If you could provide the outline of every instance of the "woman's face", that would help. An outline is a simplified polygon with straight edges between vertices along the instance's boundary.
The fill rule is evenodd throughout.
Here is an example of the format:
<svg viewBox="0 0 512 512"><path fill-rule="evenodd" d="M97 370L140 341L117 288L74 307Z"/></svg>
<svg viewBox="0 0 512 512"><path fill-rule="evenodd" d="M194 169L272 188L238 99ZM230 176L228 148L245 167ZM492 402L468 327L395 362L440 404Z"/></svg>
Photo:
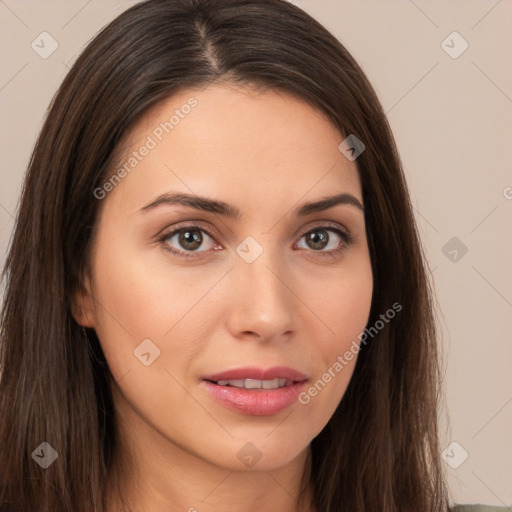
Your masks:
<svg viewBox="0 0 512 512"><path fill-rule="evenodd" d="M359 337L369 317L373 283L363 215L361 186L355 161L348 160L337 148L344 138L320 113L302 101L286 94L216 85L200 91L183 91L156 106L136 124L127 140L125 157L116 169L117 177L95 192L102 208L90 263L93 272L86 278L86 293L78 297L83 313L74 315L78 322L96 330L115 381L113 392L120 422L149 457L166 459L179 452L232 470L277 468L304 454L309 443L326 425L343 396L355 367ZM342 194L341 200L330 205L321 201Z"/></svg>

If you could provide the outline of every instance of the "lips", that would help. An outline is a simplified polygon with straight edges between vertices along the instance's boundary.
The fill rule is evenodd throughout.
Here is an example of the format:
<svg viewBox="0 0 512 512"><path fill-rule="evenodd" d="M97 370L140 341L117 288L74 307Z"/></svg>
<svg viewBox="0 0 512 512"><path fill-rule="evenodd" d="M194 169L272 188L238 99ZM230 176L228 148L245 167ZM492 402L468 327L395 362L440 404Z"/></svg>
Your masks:
<svg viewBox="0 0 512 512"><path fill-rule="evenodd" d="M283 379L295 382L299 382L307 380L307 375L288 367L281 366L279 367L273 367L266 369L255 367L246 367L234 369L215 374L207 375L202 379L214 382L223 381L238 380L253 379L251 380L271 381L276 379Z"/></svg>
<svg viewBox="0 0 512 512"><path fill-rule="evenodd" d="M282 378L276 378L272 380L247 379L225 380L213 381L217 384L221 386L227 386L248 389L263 389L265 390L276 389L288 386L294 383L294 381Z"/></svg>
<svg viewBox="0 0 512 512"><path fill-rule="evenodd" d="M202 384L205 391L218 403L230 409L243 414L258 416L268 416L276 414L297 402L297 396L304 388L308 379L306 375L296 370L286 367L276 367L265 369L253 367L244 367L215 374L207 375L202 378Z"/></svg>

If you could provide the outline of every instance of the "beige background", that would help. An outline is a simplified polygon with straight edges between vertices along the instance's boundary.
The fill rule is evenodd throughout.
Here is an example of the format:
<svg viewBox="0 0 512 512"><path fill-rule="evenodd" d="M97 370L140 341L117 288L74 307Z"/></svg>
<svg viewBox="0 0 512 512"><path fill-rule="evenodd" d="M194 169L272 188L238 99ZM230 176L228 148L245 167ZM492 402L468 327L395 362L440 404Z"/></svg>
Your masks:
<svg viewBox="0 0 512 512"><path fill-rule="evenodd" d="M454 502L478 502L499 505L512 504L512 269L512 153L512 69L508 59L512 45L512 0L487 1L353 0L293 0L333 32L361 64L375 88L388 115L402 157L441 310L446 372L446 402L450 425L445 421L443 447ZM16 209L22 178L48 103L79 52L102 26L136 1L69 0L65 1L0 0L0 92L1 120L0 263L3 263ZM44 60L31 47L31 42L45 30L59 43L56 51ZM445 50L458 53L464 41L452 36L442 43L455 30L469 45L466 51L454 59ZM444 246L454 236L459 247ZM461 243L467 247L467 253L462 256Z"/></svg>

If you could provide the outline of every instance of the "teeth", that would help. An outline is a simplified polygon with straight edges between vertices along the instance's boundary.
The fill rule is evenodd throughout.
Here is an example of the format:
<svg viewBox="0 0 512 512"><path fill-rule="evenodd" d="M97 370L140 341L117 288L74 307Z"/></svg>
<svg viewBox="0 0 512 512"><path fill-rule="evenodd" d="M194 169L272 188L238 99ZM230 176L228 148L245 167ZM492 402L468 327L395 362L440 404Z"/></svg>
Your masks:
<svg viewBox="0 0 512 512"><path fill-rule="evenodd" d="M244 380L220 380L216 383L221 386L228 386L249 389L263 389L267 390L276 389L287 386L293 383L293 381L282 378L275 378L277 379L269 380L246 379Z"/></svg>

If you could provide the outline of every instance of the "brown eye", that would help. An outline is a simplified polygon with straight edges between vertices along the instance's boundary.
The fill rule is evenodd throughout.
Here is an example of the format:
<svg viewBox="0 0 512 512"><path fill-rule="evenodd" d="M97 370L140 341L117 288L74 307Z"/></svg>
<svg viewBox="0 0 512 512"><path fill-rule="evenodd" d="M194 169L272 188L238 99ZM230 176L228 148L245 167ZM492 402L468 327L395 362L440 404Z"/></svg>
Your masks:
<svg viewBox="0 0 512 512"><path fill-rule="evenodd" d="M197 226L185 226L163 235L159 241L164 244L170 252L186 257L190 256L187 253L195 252L200 253L206 252L212 248L214 240L211 235L204 230L204 229ZM204 245L204 242L209 239L210 241L210 246L205 248L203 247L204 250L197 250Z"/></svg>
<svg viewBox="0 0 512 512"><path fill-rule="evenodd" d="M315 250L320 250L324 248L329 241L329 237L326 230L322 230L318 229L304 235L307 243L309 247Z"/></svg>
<svg viewBox="0 0 512 512"><path fill-rule="evenodd" d="M201 245L203 238L202 233L198 230L188 230L188 229L180 232L178 237L178 241L181 247L188 250L196 250Z"/></svg>
<svg viewBox="0 0 512 512"><path fill-rule="evenodd" d="M354 240L353 236L336 227L330 226L326 226L313 229L302 235L301 240L305 238L306 247L299 247L302 248L310 249L313 251L328 255L333 255L349 246ZM332 235L333 232L335 236Z"/></svg>

